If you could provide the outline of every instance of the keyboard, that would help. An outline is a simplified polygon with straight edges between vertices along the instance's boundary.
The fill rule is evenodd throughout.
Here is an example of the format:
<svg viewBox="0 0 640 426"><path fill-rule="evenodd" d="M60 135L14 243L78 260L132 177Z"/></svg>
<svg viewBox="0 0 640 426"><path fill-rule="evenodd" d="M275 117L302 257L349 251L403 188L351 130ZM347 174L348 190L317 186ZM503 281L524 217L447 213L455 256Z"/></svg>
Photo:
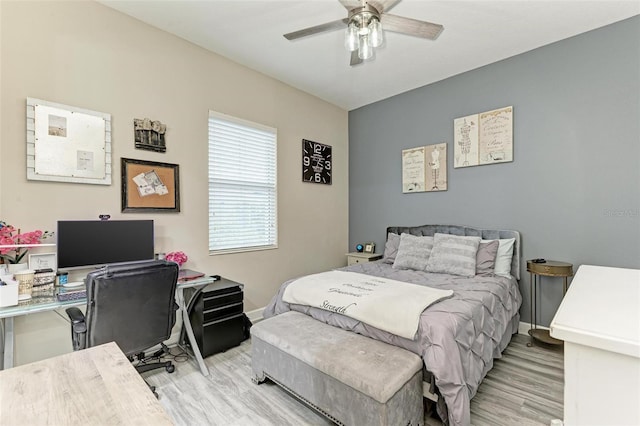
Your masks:
<svg viewBox="0 0 640 426"><path fill-rule="evenodd" d="M66 292L57 294L57 300L61 302L78 300L81 299L85 299L86 297L86 290L81 290L83 291Z"/></svg>

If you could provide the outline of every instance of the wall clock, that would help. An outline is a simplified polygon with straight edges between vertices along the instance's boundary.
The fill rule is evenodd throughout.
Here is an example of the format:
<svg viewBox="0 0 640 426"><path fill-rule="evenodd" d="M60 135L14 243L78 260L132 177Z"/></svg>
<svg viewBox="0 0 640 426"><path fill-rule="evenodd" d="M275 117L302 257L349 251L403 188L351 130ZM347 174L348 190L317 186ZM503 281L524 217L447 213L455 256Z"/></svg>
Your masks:
<svg viewBox="0 0 640 426"><path fill-rule="evenodd" d="M318 183L323 184L332 184L332 148L331 146L303 139L302 142L302 177L304 182Z"/></svg>

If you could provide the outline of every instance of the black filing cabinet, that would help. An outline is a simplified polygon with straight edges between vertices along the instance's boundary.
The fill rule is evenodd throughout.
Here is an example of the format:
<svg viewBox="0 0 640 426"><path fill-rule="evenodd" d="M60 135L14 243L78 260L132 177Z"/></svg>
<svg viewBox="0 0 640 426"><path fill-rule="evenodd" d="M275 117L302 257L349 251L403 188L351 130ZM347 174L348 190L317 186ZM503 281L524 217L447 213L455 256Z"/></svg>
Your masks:
<svg viewBox="0 0 640 426"><path fill-rule="evenodd" d="M193 329L196 341L203 357L206 357L238 345L244 340L244 333L245 323L243 311L243 284L226 279L222 278L200 289L188 288L184 290L185 299L189 301L187 305L191 324Z"/></svg>

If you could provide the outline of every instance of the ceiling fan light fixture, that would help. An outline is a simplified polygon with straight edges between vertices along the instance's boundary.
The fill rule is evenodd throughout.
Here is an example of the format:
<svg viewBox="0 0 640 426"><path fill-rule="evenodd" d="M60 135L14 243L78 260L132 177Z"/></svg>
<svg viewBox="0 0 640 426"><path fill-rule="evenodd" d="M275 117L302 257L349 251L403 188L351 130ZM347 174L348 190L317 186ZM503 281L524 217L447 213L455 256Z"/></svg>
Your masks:
<svg viewBox="0 0 640 426"><path fill-rule="evenodd" d="M364 35L359 37L358 52L358 57L363 60L370 59L373 55L373 47L371 44L370 35Z"/></svg>
<svg viewBox="0 0 640 426"><path fill-rule="evenodd" d="M352 52L358 48L358 29L355 23L350 23L345 34L345 47L348 51Z"/></svg>
<svg viewBox="0 0 640 426"><path fill-rule="evenodd" d="M362 60L366 60L371 59L374 55L374 48L381 46L384 40L382 27L380 21L380 12L372 6L367 3L361 7L353 9L350 12L347 29L345 36L345 46L347 50L352 52L358 49L358 57Z"/></svg>
<svg viewBox="0 0 640 426"><path fill-rule="evenodd" d="M384 40L383 36L383 32L381 24L378 18L373 17L368 27L371 41L371 45L374 47L378 47L382 45Z"/></svg>

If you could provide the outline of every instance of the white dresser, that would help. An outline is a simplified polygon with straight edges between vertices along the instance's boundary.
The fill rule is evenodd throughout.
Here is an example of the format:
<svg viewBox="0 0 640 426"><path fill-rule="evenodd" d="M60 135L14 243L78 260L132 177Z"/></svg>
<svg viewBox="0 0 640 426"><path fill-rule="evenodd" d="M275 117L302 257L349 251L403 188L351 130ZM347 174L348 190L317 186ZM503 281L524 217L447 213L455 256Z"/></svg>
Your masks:
<svg viewBox="0 0 640 426"><path fill-rule="evenodd" d="M640 270L584 265L579 267L570 287L550 325L550 336L565 341L564 354L565 376L564 403L564 425L640 425Z"/></svg>

